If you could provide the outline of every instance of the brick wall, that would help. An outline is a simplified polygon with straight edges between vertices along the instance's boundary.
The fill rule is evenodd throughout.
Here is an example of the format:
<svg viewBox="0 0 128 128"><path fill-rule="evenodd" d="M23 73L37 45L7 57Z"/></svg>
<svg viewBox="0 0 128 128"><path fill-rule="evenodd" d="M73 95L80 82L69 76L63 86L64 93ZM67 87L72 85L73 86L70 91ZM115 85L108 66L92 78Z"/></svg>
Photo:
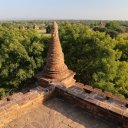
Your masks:
<svg viewBox="0 0 128 128"><path fill-rule="evenodd" d="M94 116L99 117L101 117L106 120L112 121L119 124L124 128L128 128L128 109L127 105L128 101L127 99L120 98L117 96L112 95L112 94L107 92L103 92L99 89L93 88L89 86L78 83L74 86L67 88L60 84L52 83L52 85L46 88L43 88L39 86L35 88L29 90L28 92L24 93L20 92L6 98L0 101L0 128L7 124L14 119L18 118L19 117L27 112L31 109L33 105L37 104L41 104L45 101L54 96L54 95L64 99L80 107L85 109L85 111L91 112Z"/></svg>
<svg viewBox="0 0 128 128"><path fill-rule="evenodd" d="M103 119L114 122L119 125L123 127L124 128L128 128L128 109L126 106L127 102L128 103L127 99L118 98L118 96L113 96L113 95L108 93L108 92L105 93L98 89L94 89L89 86L85 86L76 84L77 85L69 88L63 87L65 86L56 85L56 92L58 95L60 97L71 103L80 107L91 113L96 117L100 117Z"/></svg>
<svg viewBox="0 0 128 128"><path fill-rule="evenodd" d="M30 90L26 93L24 94L21 92L17 93L13 95L3 99L4 100L0 100L0 128L1 128L8 123L14 119L18 118L19 117L23 114L24 114L30 110L32 105L37 104L41 104L52 96L54 91L54 87L45 88L45 89L39 86L39 87L34 88Z"/></svg>

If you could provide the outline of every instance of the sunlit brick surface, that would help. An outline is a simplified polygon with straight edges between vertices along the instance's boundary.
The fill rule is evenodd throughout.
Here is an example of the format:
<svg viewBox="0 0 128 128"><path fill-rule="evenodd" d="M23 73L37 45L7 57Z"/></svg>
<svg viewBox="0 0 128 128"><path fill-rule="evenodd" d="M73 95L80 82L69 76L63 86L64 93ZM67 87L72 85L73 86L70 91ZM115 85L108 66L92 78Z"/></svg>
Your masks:
<svg viewBox="0 0 128 128"><path fill-rule="evenodd" d="M23 115L19 118L9 123L5 128L119 128L115 126L115 125L100 119L98 119L93 116L89 114L84 110L66 102L57 98L55 98L48 101L43 105L34 105L29 112Z"/></svg>

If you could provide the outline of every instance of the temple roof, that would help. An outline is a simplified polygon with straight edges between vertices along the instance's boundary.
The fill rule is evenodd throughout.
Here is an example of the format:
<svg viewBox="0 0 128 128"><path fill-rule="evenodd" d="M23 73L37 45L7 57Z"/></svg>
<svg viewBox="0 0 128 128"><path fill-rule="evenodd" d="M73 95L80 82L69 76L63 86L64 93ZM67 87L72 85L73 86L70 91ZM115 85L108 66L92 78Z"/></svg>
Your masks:
<svg viewBox="0 0 128 128"><path fill-rule="evenodd" d="M95 116L91 115L84 110L80 108L66 102L60 99L56 98L53 99L48 101L44 104L40 105L36 105L31 108L28 113L25 114L19 118L16 119L9 123L5 128L116 128L115 124L99 119L93 117Z"/></svg>

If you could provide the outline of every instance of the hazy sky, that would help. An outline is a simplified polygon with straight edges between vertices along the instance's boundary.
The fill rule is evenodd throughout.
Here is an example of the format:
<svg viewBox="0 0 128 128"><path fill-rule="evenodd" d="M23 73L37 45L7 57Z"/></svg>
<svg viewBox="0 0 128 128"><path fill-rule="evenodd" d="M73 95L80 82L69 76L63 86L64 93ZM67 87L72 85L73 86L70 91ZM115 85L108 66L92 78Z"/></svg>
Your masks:
<svg viewBox="0 0 128 128"><path fill-rule="evenodd" d="M94 19L99 20L97 19L114 20L128 20L128 0L0 0L0 19Z"/></svg>

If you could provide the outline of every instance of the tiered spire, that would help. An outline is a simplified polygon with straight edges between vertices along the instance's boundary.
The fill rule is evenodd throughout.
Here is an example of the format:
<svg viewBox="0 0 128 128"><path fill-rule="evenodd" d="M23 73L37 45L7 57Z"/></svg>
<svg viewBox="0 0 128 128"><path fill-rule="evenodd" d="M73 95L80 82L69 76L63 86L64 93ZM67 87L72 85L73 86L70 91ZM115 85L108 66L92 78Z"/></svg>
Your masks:
<svg viewBox="0 0 128 128"><path fill-rule="evenodd" d="M75 74L75 73L68 69L65 63L64 62L64 54L63 54L59 38L58 31L58 26L56 22L55 21L52 28L51 37L52 39L50 45L49 44L49 49L47 59L47 63L43 70L40 80L42 81L41 83L47 82L46 83L55 81L57 82L61 82L67 86L70 86L74 84L75 82L75 80L73 78Z"/></svg>

